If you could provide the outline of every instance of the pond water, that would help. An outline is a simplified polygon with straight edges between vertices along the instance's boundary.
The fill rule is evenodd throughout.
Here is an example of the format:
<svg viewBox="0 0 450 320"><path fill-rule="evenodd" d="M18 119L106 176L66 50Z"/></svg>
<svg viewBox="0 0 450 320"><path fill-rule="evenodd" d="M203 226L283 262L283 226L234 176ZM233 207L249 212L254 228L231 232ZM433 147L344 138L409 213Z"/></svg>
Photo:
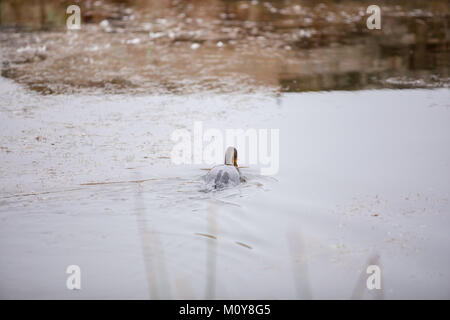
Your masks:
<svg viewBox="0 0 450 320"><path fill-rule="evenodd" d="M117 299L205 299L376 299L449 298L450 190L450 161L449 18L448 1L381 1L382 30L366 29L367 9L371 2L290 0L282 1L82 1L82 30L65 30L65 1L27 1L1 0L0 5L1 76L0 83L0 298ZM279 129L279 172L272 176L261 175L260 168L238 157L246 182L237 187L219 192L204 192L204 177L210 164L175 165L171 160L172 133L183 128L191 133L199 120L205 129ZM378 264L382 271L382 290L366 290L366 266ZM82 274L82 290L66 290L66 267L79 264Z"/></svg>
<svg viewBox="0 0 450 320"><path fill-rule="evenodd" d="M359 299L448 297L448 256L449 232L449 154L450 93L447 89L383 90L319 93L285 93L278 96L266 92L249 94L141 95L42 95L28 91L7 79L1 79L0 128L1 163L0 236L2 298L228 298L350 298ZM280 172L274 176L262 176L257 168L242 163L247 182L237 188L211 193L202 192L207 165L174 165L168 156L173 145L169 134L180 127L192 130L193 120L202 120L205 128L280 128ZM383 272L383 292L365 291L365 269L368 264L381 265ZM74 263L82 269L82 290L67 291L65 269Z"/></svg>

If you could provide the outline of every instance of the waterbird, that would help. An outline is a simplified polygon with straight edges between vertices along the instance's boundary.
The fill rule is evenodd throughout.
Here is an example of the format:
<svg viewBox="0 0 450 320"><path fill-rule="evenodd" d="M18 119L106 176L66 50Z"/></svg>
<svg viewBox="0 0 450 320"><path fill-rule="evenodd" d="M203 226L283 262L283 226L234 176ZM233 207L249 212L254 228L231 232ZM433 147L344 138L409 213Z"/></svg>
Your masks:
<svg viewBox="0 0 450 320"><path fill-rule="evenodd" d="M208 173L205 178L206 184L210 189L222 189L239 185L243 178L237 164L237 152L236 148L230 146L226 149L224 164L213 167Z"/></svg>

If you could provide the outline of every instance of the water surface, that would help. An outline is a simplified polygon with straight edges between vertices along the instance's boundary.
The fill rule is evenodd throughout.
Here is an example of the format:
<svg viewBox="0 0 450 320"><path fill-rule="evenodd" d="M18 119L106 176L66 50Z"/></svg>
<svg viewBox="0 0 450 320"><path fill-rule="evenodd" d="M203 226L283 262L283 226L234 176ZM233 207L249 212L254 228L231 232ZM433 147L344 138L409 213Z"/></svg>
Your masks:
<svg viewBox="0 0 450 320"><path fill-rule="evenodd" d="M375 88L432 88L449 86L449 27L450 17L447 0L421 1L378 1L382 11L382 30L369 30L366 26L368 1L315 1L301 0L279 1L235 1L225 0L201 1L86 1L81 5L82 29L78 31L65 31L65 1L21 1L3 0L0 4L0 38L3 54L2 75L16 80L41 93L101 92L112 93L190 93L202 91L215 92L251 92L257 88L288 92L328 90L355 90Z"/></svg>

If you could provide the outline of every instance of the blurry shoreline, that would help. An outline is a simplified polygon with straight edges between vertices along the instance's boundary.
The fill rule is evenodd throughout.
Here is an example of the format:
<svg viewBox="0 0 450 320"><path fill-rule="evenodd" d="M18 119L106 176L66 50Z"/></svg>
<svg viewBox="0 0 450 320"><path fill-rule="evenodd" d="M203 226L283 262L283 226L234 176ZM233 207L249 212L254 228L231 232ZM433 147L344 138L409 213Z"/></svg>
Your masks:
<svg viewBox="0 0 450 320"><path fill-rule="evenodd" d="M366 26L368 1L249 1L214 0L210 1L84 1L79 3L82 15L82 29L77 31L66 31L65 28L67 1L28 1L4 0L0 3L0 39L2 55L1 75L42 94L80 93L183 94L203 92L229 93L234 92L248 93L260 90L271 90L275 92L305 92L303 91L423 88L450 87L449 13L447 1L378 1L382 11L382 30L369 30Z"/></svg>

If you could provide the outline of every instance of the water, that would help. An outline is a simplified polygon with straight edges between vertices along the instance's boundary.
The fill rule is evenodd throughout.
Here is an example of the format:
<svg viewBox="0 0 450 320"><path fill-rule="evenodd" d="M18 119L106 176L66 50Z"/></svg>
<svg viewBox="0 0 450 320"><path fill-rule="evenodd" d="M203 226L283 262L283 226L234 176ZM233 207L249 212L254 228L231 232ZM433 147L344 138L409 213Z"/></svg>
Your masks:
<svg viewBox="0 0 450 320"><path fill-rule="evenodd" d="M14 79L32 89L45 94L82 92L183 94L201 92L251 92L257 88L286 92L297 92L327 90L357 90L375 88L432 88L449 86L449 14L447 1L381 1L382 15L382 30L368 30L366 26L366 9L372 2L335 1L229 1L217 0L205 2L197 1L134 2L122 1L87 1L82 6L82 30L71 32L65 31L66 7L58 1L22 2L3 0L1 4L0 39L4 53L2 76Z"/></svg>
<svg viewBox="0 0 450 320"><path fill-rule="evenodd" d="M448 260L446 255L434 256L447 250L449 217L448 158L449 117L449 90L362 91L358 93L286 94L277 97L270 93L221 95L153 96L42 95L25 90L9 80L2 79L0 159L1 163L0 237L2 297L7 298L284 298L382 298L447 297ZM168 158L173 144L169 134L176 128L192 129L193 120L203 119L205 128L282 128L280 139L280 173L273 177L263 177L255 166L241 169L248 180L239 187L219 192L202 192L207 165L173 165ZM364 292L365 265L372 262L383 265L385 290L381 294ZM82 272L82 291L67 291L65 269L72 264L80 265Z"/></svg>
<svg viewBox="0 0 450 320"><path fill-rule="evenodd" d="M64 28L65 8L59 1L23 2L4 0L0 2L2 73L0 80L0 272L0 298L61 298L65 299L114 298L160 299L164 298L285 299L335 298L344 299L449 298L449 196L450 94L448 88L448 1L382 1L382 31L366 30L364 11L370 3L347 1L177 1L160 2L84 1L82 30L68 33ZM169 158L174 142L169 138L176 129L192 130L195 121L202 121L205 129L280 129L280 171L273 177L262 176L258 167L240 161L246 182L237 187L217 192L204 192L208 164L174 165ZM365 291L366 267L370 264L380 265L383 273L382 291ZM82 290L67 291L65 269L74 263L82 269Z"/></svg>
<svg viewBox="0 0 450 320"><path fill-rule="evenodd" d="M78 264L96 279L88 278L85 297L97 297L104 294L108 297L165 298L178 297L183 294L174 283L178 279L168 275L177 273L185 282L198 276L200 284L205 281L203 255L208 239L220 238L209 226L210 213L217 208L241 208L240 200L250 197L256 192L265 192L277 180L261 176L254 168L242 168L248 181L240 187L219 192L205 192L204 177L207 165L173 166L168 156L173 145L169 134L176 128L191 128L193 119L216 119L222 123L232 123L243 115L238 106L245 106L247 110L255 110L261 101L271 101L271 97L236 95L227 96L227 109L223 111L224 96L217 95L183 97L161 96L134 97L117 95L107 98L95 96L43 96L25 91L10 81L2 79L2 90L1 186L2 252L5 259L2 265L2 297L56 297L71 297L58 289L65 263ZM48 283L30 287L22 292L20 287L30 263L36 267ZM98 285L103 287L116 272L125 278L124 282L114 280L110 291L102 293ZM251 250L244 236L233 238L233 247ZM186 297L204 295L198 283ZM232 225L237 221L229 215L221 223ZM19 281L11 274L12 270L19 270ZM97 272L105 268L106 279ZM123 285L130 289L117 290L117 285ZM211 103L211 108L203 109L203 103ZM32 259L23 265L22 259ZM266 119L264 114L256 120Z"/></svg>

